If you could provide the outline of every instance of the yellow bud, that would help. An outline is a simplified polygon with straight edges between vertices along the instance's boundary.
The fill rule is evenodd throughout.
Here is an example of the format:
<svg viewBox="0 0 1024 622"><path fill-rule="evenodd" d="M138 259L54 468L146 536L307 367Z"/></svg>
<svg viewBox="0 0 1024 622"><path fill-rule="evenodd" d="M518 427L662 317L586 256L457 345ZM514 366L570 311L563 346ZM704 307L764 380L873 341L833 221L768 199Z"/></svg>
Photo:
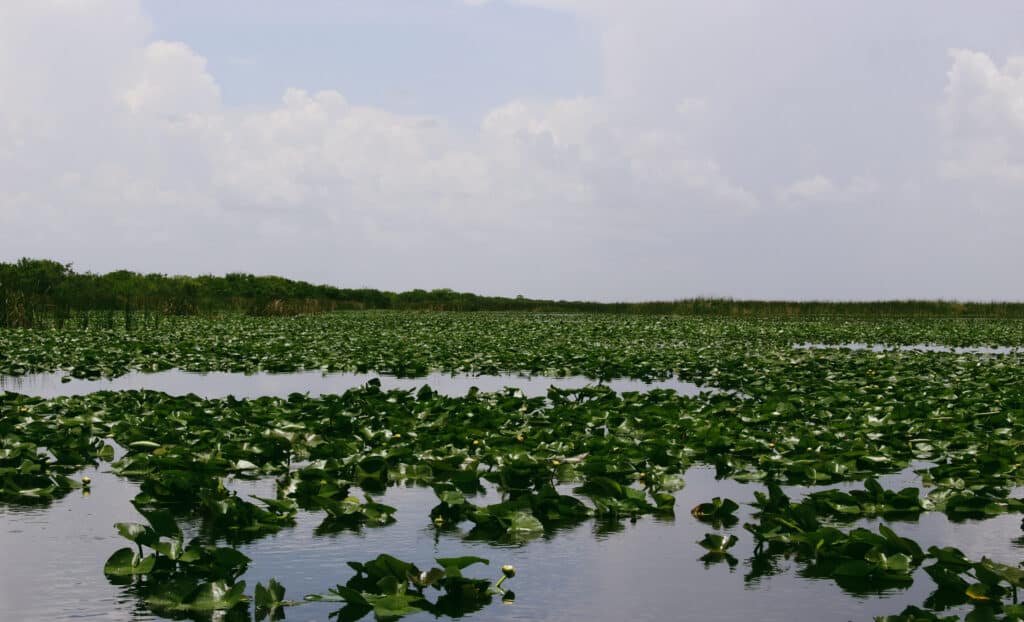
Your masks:
<svg viewBox="0 0 1024 622"><path fill-rule="evenodd" d="M83 476L81 481L84 486L89 486L91 482L91 478L88 476Z"/></svg>

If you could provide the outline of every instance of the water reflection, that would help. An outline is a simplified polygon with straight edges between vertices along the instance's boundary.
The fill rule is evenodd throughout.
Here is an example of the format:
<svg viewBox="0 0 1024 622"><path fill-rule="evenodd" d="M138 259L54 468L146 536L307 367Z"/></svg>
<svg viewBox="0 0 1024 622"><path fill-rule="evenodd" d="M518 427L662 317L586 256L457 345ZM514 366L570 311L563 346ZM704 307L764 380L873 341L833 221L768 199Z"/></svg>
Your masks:
<svg viewBox="0 0 1024 622"><path fill-rule="evenodd" d="M868 350L875 352L890 352L894 351L915 352L936 352L962 354L1011 354L1022 353L1022 348L1015 346L976 346L960 347L944 345L927 344L894 345L882 344L854 343L832 344L806 342L792 345L793 349L813 349Z"/></svg>
<svg viewBox="0 0 1024 622"><path fill-rule="evenodd" d="M653 382L628 379L618 379L600 382L581 376L552 377L509 374L485 375L432 373L418 378L405 378L367 373L323 373L316 371L247 374L226 372L195 373L178 370L168 370L154 373L132 372L116 378L90 380L71 378L60 372L32 374L21 376L0 376L0 390L47 398L94 393L100 391L151 390L176 395L195 394L208 399L232 396L239 398L255 398L265 396L286 397L293 393L308 393L312 396L341 393L364 385L371 379L380 378L382 390L396 389L414 390L428 384L435 392L452 396L464 396L473 386L484 392L498 392L507 387L517 387L527 396L544 396L551 385L560 388L576 388L600 384L611 388L617 392L671 389L682 395L693 395L713 389L675 379Z"/></svg>
<svg viewBox="0 0 1024 622"><path fill-rule="evenodd" d="M475 555L491 559L491 566L473 568L472 576L496 579L501 564L513 563L520 571L510 586L518 594L514 606L491 605L477 617L490 620L658 620L691 618L705 620L852 620L899 612L908 604L922 604L934 586L920 570L912 586L868 595L847 594L831 580L810 577L804 566L788 559L757 556L752 538L740 525L751 519L753 494L761 485L714 479L714 469L696 465L685 474L687 486L677 493L676 519L643 517L636 521L585 521L524 543L501 545L467 539L473 523L462 523L451 529L436 529L428 514L438 499L429 487L402 485L390 487L379 500L397 508L395 525L318 535L324 512L299 512L295 526L238 547L253 560L245 577L250 595L256 583L275 577L287 587L289 599L326 591L351 576L346 560L365 561L385 552L429 568L435 557ZM139 487L100 468L82 471L94 478L90 497L75 491L46 509L0 506L0 620L53 620L85 617L102 620L153 619L125 589L110 584L100 571L107 556L124 545L112 523L142 519L129 502ZM1013 563L1021 556L1020 548L1008 549L1007 541L1019 532L1018 515L953 524L942 513L930 512L913 521L887 522L901 535L918 541L922 546L955 544L974 560L983 556ZM740 502L739 523L719 533L735 533L740 541L730 552L740 564L700 562L704 551L695 543L714 529L689 517L689 508L717 495ZM287 609L287 620L325 620L339 605L319 603ZM231 480L228 485L242 495L274 496L274 479ZM490 484L472 502L482 505L499 501L500 494ZM886 486L914 479L911 469L881 480ZM794 500L823 487L786 487ZM864 519L852 525L877 529L878 519ZM197 522L185 525L187 538L200 532ZM421 614L408 620L431 620L431 615ZM572 492L569 484L558 492Z"/></svg>

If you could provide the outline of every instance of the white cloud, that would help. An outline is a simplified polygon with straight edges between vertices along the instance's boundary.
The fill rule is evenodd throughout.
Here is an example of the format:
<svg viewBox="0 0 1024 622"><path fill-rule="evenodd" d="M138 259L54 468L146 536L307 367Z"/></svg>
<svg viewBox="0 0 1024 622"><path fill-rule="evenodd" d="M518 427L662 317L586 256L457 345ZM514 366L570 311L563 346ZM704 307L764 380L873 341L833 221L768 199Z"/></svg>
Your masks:
<svg viewBox="0 0 1024 622"><path fill-rule="evenodd" d="M491 111L482 121L482 130L487 134L503 137L511 137L517 134L524 134L536 137L547 136L555 145L560 147L585 145L592 139L595 132L607 126L609 119L606 111L602 109L601 103L596 98L576 98L559 100L552 102L540 102L530 103L522 101L515 101Z"/></svg>
<svg viewBox="0 0 1024 622"><path fill-rule="evenodd" d="M837 191L835 184L827 177L820 175L800 180L795 182L783 190L782 194L784 199L816 200L825 197L832 197Z"/></svg>
<svg viewBox="0 0 1024 622"><path fill-rule="evenodd" d="M789 205L826 204L836 204L857 205L880 190L879 183L870 178L858 176L851 179L844 185L838 185L829 177L820 174L795 181L778 192L777 195L780 202Z"/></svg>
<svg viewBox="0 0 1024 622"><path fill-rule="evenodd" d="M476 131L457 130L440 119L411 116L353 104L337 91L288 90L277 105L262 109L234 110L221 103L220 88L202 56L179 41L146 41L148 27L136 4L120 0L94 1L89 8L117 23L112 34L103 23L81 31L72 25L86 16L76 3L25 3L5 8L9 30L28 29L35 36L0 37L0 59L29 58L25 63L5 62L0 73L0 93L18 92L21 98L0 103L4 145L16 147L0 154L0 173L5 189L3 209L26 229L45 230L57 211L83 235L103 239L125 235L125 244L147 247L206 228L210 234L262 238L339 235L355 256L381 247L428 248L426 230L449 246L485 241L492 251L513 257L523 245L509 240L556 237L586 227L588 240L639 239L656 219L667 233L693 210L746 208L758 204L755 197L728 177L714 159L692 148L688 135L704 104L699 98L683 99L669 120L632 118L620 105L597 97L513 101L486 114ZM37 58L26 57L26 47L37 46L45 31L64 32L66 52L41 45ZM188 251L210 259L216 249L196 248Z"/></svg>
<svg viewBox="0 0 1024 622"><path fill-rule="evenodd" d="M206 70L206 60L179 42L157 41L146 46L140 56L138 66L133 69L138 78L118 95L119 99L132 112L168 116L194 114L207 114L216 112L220 104L220 91L213 78Z"/></svg>
<svg viewBox="0 0 1024 622"><path fill-rule="evenodd" d="M1024 56L1009 57L1001 68L985 53L963 49L950 50L952 62L945 91L945 97L938 112L944 145L944 157L940 164L940 174L948 178L963 180L985 180L1024 184Z"/></svg>
<svg viewBox="0 0 1024 622"><path fill-rule="evenodd" d="M922 28L915 8L894 8L892 24L857 6L807 2L786 11L751 0L707 4L652 0L526 0L524 4L569 12L600 42L601 87L588 95L539 98L527 92L469 123L360 105L337 90L314 91L299 83L262 107L236 108L225 105L215 68L233 61L210 62L184 42L154 40L138 0L14 0L0 7L0 261L27 255L73 260L91 269L131 268L177 272L252 270L336 283L397 289L448 286L485 292L589 298L661 298L711 292L738 296L998 296L1010 281L998 268L1024 262L1019 246L1005 243L1024 223L1008 217L977 219L964 206L1019 206L1024 166L1024 61L1013 57L1000 67L982 52L954 51L943 95L944 50L912 58L899 45L908 28ZM968 241L926 261L935 239ZM929 222L904 205L929 206ZM777 206L840 206L845 209L781 209ZM938 129L926 114L940 103ZM979 245L991 250L984 258L970 255ZM902 91L907 77L921 92Z"/></svg>

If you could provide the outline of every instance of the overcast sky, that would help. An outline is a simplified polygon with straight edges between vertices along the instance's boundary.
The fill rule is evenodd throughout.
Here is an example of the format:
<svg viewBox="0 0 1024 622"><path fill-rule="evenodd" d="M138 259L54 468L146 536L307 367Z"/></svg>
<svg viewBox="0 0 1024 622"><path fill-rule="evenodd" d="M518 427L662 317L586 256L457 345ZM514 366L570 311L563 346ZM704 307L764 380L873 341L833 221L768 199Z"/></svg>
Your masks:
<svg viewBox="0 0 1024 622"><path fill-rule="evenodd" d="M671 299L701 295L809 299L939 298L1024 300L1024 2L1012 0L977 3L918 1L447 0L271 1L4 0L0 5L0 262L27 256L72 261L78 270L130 269L174 274L240 271L279 275L342 286L398 290L445 287L491 294L606 300Z"/></svg>

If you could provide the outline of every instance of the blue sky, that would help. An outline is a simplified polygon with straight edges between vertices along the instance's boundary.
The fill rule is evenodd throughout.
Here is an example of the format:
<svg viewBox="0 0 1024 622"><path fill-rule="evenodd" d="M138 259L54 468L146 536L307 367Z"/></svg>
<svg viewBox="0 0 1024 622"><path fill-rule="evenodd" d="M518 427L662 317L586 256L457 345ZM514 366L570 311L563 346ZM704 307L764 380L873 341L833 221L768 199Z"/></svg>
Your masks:
<svg viewBox="0 0 1024 622"><path fill-rule="evenodd" d="M314 91L329 89L340 91L355 103L406 113L442 116L459 125L475 125L488 110L521 96L545 98L596 94L600 87L600 62L598 45L593 34L569 14L534 7L496 3L471 7L457 0L439 2L405 1L308 2L292 3L283 11L281 2L247 2L243 11L237 2L180 3L148 0L142 4L153 22L153 38L183 41L208 60L210 70L222 86L224 103L233 106L275 106L286 88L298 87Z"/></svg>
<svg viewBox="0 0 1024 622"><path fill-rule="evenodd" d="M1017 274L1024 254L1024 48L1024 4L1011 0L976 5L957 3L815 0L698 2L679 0L449 0L317 2L158 2L154 0L12 0L0 4L0 258L49 257L95 272L123 268L176 274L239 271L394 290L443 287L492 294L606 300L652 300L706 295L782 299L868 299L889 298L1024 299Z"/></svg>

